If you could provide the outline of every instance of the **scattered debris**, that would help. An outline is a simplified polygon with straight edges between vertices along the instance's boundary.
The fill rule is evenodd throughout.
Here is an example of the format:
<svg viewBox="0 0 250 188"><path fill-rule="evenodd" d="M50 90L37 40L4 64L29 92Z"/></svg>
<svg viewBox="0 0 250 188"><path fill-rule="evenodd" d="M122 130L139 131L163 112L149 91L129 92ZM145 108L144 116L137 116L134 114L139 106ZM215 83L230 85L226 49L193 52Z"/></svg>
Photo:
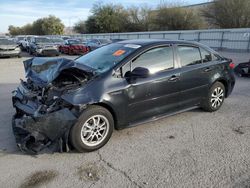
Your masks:
<svg viewBox="0 0 250 188"><path fill-rule="evenodd" d="M238 134L244 134L246 132L244 132L242 127L236 127L238 128L233 128L233 131Z"/></svg>
<svg viewBox="0 0 250 188"><path fill-rule="evenodd" d="M176 138L172 135L168 136L169 139L173 139Z"/></svg>
<svg viewBox="0 0 250 188"><path fill-rule="evenodd" d="M79 167L77 173L79 177L80 180L89 181L93 181L95 182L99 180L100 178L99 176L102 171L103 170L94 163L90 163L88 164L84 164L83 166Z"/></svg>

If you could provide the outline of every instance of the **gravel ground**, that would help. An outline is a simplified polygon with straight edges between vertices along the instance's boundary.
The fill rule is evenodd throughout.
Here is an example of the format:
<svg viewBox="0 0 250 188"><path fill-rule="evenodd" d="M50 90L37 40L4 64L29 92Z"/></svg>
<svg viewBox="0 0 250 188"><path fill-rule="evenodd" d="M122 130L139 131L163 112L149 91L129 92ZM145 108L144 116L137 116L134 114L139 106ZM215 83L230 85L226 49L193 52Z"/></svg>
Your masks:
<svg viewBox="0 0 250 188"><path fill-rule="evenodd" d="M11 126L11 119L14 112L11 103L11 91L19 84L19 79L24 77L22 61L26 58L5 58L0 60L0 131L0 187L26 187L73 187L77 188L88 187L200 187L250 187L250 95L250 79L237 78L236 86L231 96L225 102L221 109L214 113L208 113L198 109L173 116L132 128L116 131L107 145L97 151L90 153L65 153L45 154L33 156L23 154L16 148ZM241 53L222 53L226 56L233 58L236 63L250 59L250 55Z"/></svg>

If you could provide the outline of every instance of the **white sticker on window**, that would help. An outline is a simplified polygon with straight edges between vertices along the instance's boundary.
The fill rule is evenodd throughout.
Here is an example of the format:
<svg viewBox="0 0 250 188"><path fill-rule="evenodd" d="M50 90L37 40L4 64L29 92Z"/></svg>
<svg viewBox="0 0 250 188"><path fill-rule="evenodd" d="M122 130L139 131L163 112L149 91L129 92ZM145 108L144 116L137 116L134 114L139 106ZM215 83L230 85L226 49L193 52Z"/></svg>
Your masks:
<svg viewBox="0 0 250 188"><path fill-rule="evenodd" d="M140 45L132 44L127 44L123 46L125 47L132 48L136 49L142 47Z"/></svg>

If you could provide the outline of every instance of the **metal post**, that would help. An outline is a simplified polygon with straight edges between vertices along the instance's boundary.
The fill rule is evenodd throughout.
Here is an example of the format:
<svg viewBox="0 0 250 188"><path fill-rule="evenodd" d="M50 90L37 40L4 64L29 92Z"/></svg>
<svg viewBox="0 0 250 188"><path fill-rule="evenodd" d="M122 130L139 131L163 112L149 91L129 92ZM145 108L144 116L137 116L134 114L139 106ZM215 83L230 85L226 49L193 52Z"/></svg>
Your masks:
<svg viewBox="0 0 250 188"><path fill-rule="evenodd" d="M180 40L181 33L178 33L178 40Z"/></svg>
<svg viewBox="0 0 250 188"><path fill-rule="evenodd" d="M200 36L201 32L198 32L198 40L197 38L198 42L200 42Z"/></svg>
<svg viewBox="0 0 250 188"><path fill-rule="evenodd" d="M247 32L248 40L247 52L250 52L250 33L248 33Z"/></svg>
<svg viewBox="0 0 250 188"><path fill-rule="evenodd" d="M222 50L223 46L224 37L225 31L223 31L222 34L221 42L220 46L220 50Z"/></svg>

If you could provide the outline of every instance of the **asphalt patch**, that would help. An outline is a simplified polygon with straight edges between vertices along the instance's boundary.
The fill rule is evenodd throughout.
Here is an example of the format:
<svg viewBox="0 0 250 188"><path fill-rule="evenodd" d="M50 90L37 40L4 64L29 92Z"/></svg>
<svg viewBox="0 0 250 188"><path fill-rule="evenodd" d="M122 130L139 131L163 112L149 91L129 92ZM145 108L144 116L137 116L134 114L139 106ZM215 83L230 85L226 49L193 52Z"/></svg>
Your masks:
<svg viewBox="0 0 250 188"><path fill-rule="evenodd" d="M87 163L89 164L85 164L78 168L77 173L79 177L80 180L85 181L91 181L95 182L99 180L100 178L100 174L102 173L103 169L95 164L96 163Z"/></svg>
<svg viewBox="0 0 250 188"><path fill-rule="evenodd" d="M39 171L35 172L26 178L25 181L21 184L19 188L31 188L40 186L46 184L50 182L56 177L58 176L58 172L57 171L49 170L45 170L43 171Z"/></svg>

